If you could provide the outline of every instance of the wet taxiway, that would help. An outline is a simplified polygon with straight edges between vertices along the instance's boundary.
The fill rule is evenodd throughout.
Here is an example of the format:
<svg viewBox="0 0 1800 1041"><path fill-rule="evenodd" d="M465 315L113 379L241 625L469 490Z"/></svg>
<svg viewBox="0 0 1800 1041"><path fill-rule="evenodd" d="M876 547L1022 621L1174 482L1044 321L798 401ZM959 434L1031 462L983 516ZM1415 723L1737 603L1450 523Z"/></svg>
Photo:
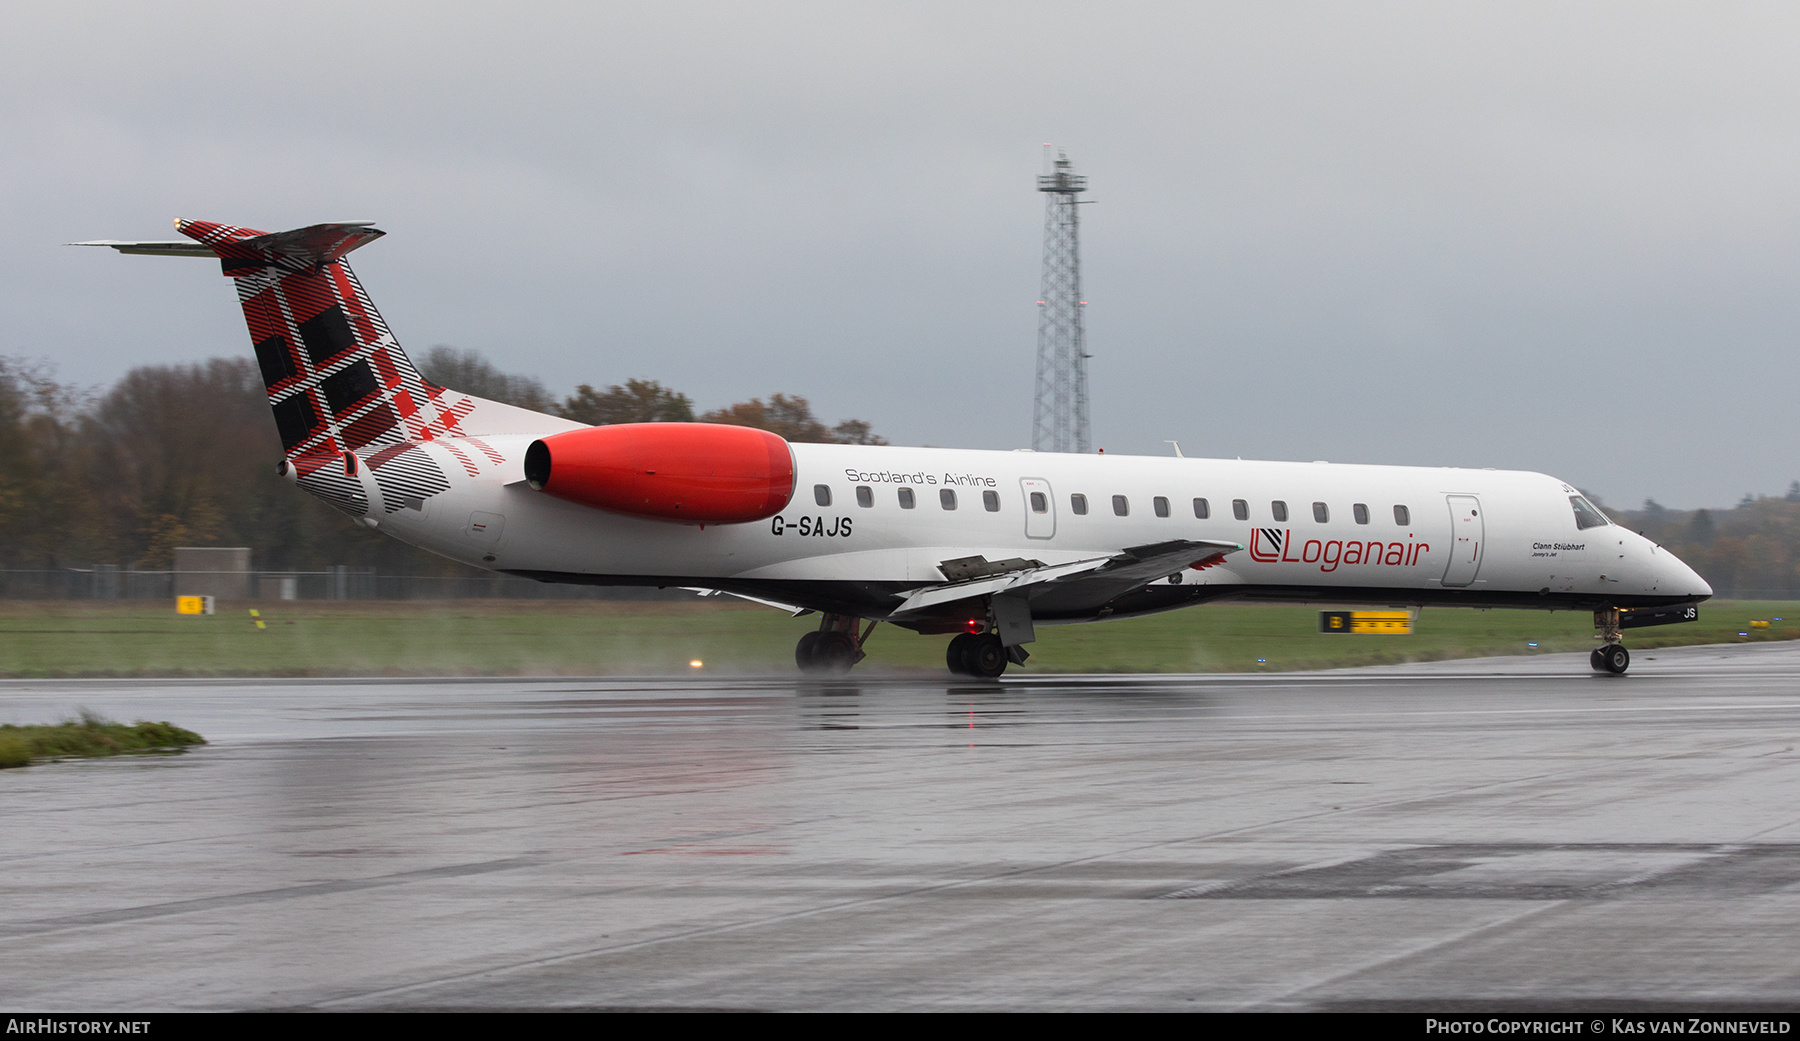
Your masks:
<svg viewBox="0 0 1800 1041"><path fill-rule="evenodd" d="M120 718L170 719L215 742L188 755L58 763L0 773L0 1007L39 1010L697 1007L794 1009L1007 1008L1798 1007L1800 992L1800 644L1641 652L1625 678L1590 675L1585 654L1263 676L1011 678L999 685L868 677L837 684L701 676L647 680L60 682L0 684L0 721L45 721L82 706Z"/></svg>

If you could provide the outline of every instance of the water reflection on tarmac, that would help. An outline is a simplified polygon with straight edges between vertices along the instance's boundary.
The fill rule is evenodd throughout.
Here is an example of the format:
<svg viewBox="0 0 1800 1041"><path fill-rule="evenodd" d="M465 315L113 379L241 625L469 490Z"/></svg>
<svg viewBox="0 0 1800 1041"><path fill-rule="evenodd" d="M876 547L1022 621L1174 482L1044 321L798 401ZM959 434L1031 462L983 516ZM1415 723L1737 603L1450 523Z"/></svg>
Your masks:
<svg viewBox="0 0 1800 1041"><path fill-rule="evenodd" d="M814 684L780 677L489 681L78 681L0 684L0 722L46 721L83 706L120 718L170 719L213 740L191 755L59 763L0 773L0 1005L14 1009L715 1007L788 1009L985 1008L1275 1008L1714 1004L1800 1006L1800 645L1642 651L1626 677L1592 676L1582 655L1257 676L1011 678L999 684L884 676Z"/></svg>

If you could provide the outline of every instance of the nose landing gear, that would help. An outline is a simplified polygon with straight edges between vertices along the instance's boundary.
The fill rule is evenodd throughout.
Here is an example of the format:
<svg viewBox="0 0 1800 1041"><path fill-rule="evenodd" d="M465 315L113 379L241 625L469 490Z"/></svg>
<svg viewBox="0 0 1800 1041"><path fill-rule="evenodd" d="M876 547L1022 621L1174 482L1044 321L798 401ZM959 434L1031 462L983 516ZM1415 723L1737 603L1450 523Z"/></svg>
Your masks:
<svg viewBox="0 0 1800 1041"><path fill-rule="evenodd" d="M1630 663L1630 656L1622 641L1621 611L1615 607L1594 611L1595 626L1599 631L1596 638L1602 640L1602 645L1591 652L1590 663L1594 671L1621 674L1626 672Z"/></svg>
<svg viewBox="0 0 1800 1041"><path fill-rule="evenodd" d="M871 620L866 629L859 630L859 618L850 615L824 614L818 630L804 634L797 643L795 653L796 663L802 672L834 674L846 673L866 656L862 646L878 622Z"/></svg>
<svg viewBox="0 0 1800 1041"><path fill-rule="evenodd" d="M1590 656L1591 665L1595 672L1606 672L1616 674L1623 674L1629 666L1630 658L1628 650L1621 644L1612 644L1593 650Z"/></svg>

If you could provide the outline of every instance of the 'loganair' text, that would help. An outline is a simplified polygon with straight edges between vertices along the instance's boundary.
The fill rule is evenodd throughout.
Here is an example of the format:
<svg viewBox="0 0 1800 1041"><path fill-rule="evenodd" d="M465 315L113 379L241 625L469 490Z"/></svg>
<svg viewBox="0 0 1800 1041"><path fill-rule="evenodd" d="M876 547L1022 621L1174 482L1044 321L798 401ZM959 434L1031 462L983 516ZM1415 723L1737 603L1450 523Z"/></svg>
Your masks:
<svg viewBox="0 0 1800 1041"><path fill-rule="evenodd" d="M1410 533L1407 542L1308 540L1297 548L1290 529L1252 529L1249 552L1254 561L1268 563L1276 562L1317 564L1322 572L1332 572L1343 566L1358 565L1381 566L1414 566L1430 548L1429 544L1414 540Z"/></svg>

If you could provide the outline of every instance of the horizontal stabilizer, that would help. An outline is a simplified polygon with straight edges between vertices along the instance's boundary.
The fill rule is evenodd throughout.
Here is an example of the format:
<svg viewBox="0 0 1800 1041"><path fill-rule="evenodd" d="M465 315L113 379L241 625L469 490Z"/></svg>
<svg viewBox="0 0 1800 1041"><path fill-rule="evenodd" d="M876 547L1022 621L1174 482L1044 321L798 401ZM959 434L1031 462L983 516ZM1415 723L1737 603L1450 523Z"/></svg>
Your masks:
<svg viewBox="0 0 1800 1041"><path fill-rule="evenodd" d="M148 241L94 240L70 243L66 245L111 247L123 254L196 257L213 259L217 257L213 250L203 244L191 241Z"/></svg>
<svg viewBox="0 0 1800 1041"><path fill-rule="evenodd" d="M259 235L219 244L220 256L238 256L245 249L267 257L295 261L317 266L339 259L348 253L385 235L369 221L348 221L317 224L294 230ZM187 233L192 225L197 231L198 223L177 220L177 229Z"/></svg>
<svg viewBox="0 0 1800 1041"><path fill-rule="evenodd" d="M282 232L267 233L256 230L176 218L176 229L198 241L146 241L96 240L69 244L110 247L124 254L215 258L224 261L226 275L239 276L270 266L293 270L315 270L384 235L371 221L328 222Z"/></svg>

